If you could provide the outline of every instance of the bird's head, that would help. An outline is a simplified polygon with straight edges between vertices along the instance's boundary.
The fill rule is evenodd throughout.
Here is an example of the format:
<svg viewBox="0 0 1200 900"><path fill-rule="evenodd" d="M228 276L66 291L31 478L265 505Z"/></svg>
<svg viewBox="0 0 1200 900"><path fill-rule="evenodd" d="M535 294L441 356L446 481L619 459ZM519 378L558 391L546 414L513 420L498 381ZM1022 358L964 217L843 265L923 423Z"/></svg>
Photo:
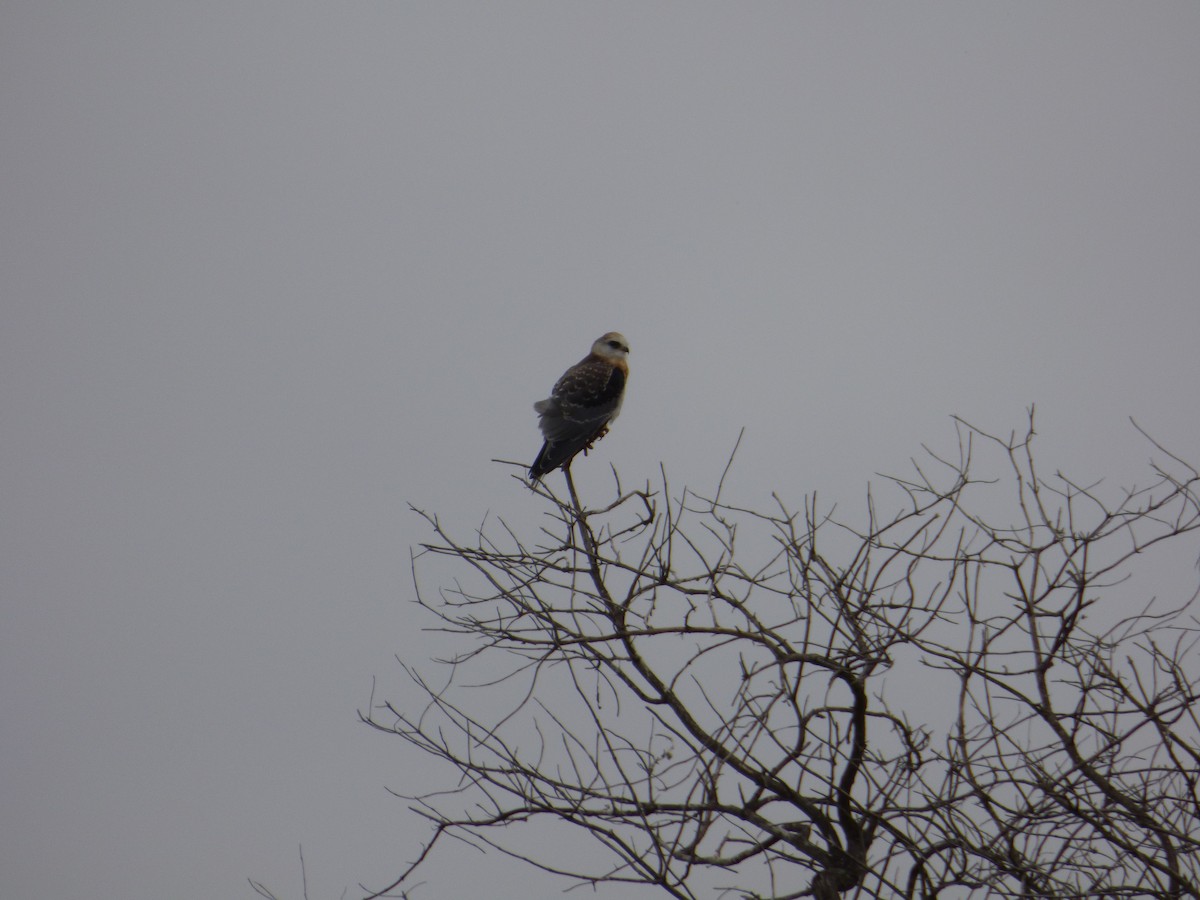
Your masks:
<svg viewBox="0 0 1200 900"><path fill-rule="evenodd" d="M608 332L594 342L591 353L597 356L614 362L625 360L629 352L628 342L624 336L617 332Z"/></svg>

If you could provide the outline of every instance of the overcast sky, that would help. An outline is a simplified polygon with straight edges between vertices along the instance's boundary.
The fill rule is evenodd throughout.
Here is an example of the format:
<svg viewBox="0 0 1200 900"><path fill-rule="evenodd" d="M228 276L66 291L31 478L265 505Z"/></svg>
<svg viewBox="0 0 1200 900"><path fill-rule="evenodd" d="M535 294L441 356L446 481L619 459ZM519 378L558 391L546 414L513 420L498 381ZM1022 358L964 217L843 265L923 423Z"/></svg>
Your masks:
<svg viewBox="0 0 1200 900"><path fill-rule="evenodd" d="M744 426L731 499L760 506L775 490L798 506L807 491L852 506L876 472L900 472L922 446L954 447L952 413L1007 433L1036 402L1047 466L1120 485L1144 481L1150 451L1129 416L1183 456L1200 457L1200 3L373 3L8 0L0 11L0 898L252 898L247 877L298 898L303 844L310 900L388 883L428 831L386 788L414 791L448 775L356 722L371 693L403 697L397 655L416 664L430 655L412 593L408 548L428 537L410 501L467 534L488 513L535 522L541 507L493 458L529 462L539 447L532 405L603 331L621 330L632 345L630 391L615 430L577 470L585 496L607 498L609 463L637 483L666 466L674 483L710 489ZM435 862L426 896L554 897L556 886L535 877L505 888L513 868L465 852Z"/></svg>

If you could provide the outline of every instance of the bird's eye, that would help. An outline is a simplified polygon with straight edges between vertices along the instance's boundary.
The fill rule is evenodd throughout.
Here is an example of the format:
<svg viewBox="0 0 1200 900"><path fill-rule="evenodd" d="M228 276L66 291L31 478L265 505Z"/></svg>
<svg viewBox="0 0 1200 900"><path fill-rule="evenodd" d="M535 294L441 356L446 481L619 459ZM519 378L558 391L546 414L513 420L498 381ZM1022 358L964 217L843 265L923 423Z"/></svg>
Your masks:
<svg viewBox="0 0 1200 900"><path fill-rule="evenodd" d="M614 349L621 349L621 343L615 340L610 340L608 343L609 346Z"/></svg>

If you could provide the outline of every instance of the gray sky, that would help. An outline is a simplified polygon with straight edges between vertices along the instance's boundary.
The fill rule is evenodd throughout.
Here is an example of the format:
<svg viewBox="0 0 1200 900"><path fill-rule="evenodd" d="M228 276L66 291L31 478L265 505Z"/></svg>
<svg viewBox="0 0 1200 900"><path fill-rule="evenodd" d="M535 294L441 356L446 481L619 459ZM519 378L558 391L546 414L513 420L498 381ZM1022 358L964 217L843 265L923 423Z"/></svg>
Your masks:
<svg viewBox="0 0 1200 900"><path fill-rule="evenodd" d="M951 413L1008 432L1036 402L1047 465L1118 484L1143 481L1149 450L1127 424L1131 415L1177 453L1199 457L1200 5L1192 3L882 4L124 2L35 1L0 8L0 422L0 898L251 897L247 876L300 897L299 844L304 846L311 900L391 878L427 832L384 787L414 791L440 773L355 721L371 692L403 697L396 655L417 662L430 654L412 598L408 547L428 537L409 501L468 531L488 512L535 523L540 507L492 457L529 461L538 447L532 404L602 331L620 329L632 343L630 387L620 423L578 473L585 494L606 497L608 463L639 483L665 463L675 484L711 488L741 427L747 430L730 486L744 505L762 505L774 489L798 505L806 491L852 505L877 471L899 472L922 445L953 448ZM484 882L496 897L554 896L547 881L495 888L507 867L467 853L438 863L428 897L455 897Z"/></svg>

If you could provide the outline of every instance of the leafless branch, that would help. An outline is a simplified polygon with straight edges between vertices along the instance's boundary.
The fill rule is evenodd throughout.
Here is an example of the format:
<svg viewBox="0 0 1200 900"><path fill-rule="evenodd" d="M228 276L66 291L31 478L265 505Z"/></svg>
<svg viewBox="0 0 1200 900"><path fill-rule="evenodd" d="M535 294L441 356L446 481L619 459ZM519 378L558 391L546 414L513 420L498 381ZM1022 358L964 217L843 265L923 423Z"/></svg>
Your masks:
<svg viewBox="0 0 1200 900"><path fill-rule="evenodd" d="M448 765L458 781L407 799L433 827L430 839L380 897L404 888L448 839L507 854L579 886L646 884L677 898L722 895L761 897L1200 897L1200 722L1196 713L1198 628L1194 566L1167 573L1182 554L1194 561L1200 521L1200 473L1155 443L1150 485L1122 490L1039 474L1032 409L1025 432L999 437L959 419L957 454L931 452L868 493L863 517L853 521L819 506L814 494L796 511L777 496L770 512L740 508L726 499L730 459L712 496L672 490L664 468L656 485L626 491L614 469L615 499L588 508L567 469L567 499L539 484L552 524L529 536L499 520L462 542L428 512L433 539L413 556L417 575L426 557L449 558L461 567L458 581L417 598L435 625L462 642L435 682L422 667L405 666L413 689L403 703L370 704L363 721Z"/></svg>

